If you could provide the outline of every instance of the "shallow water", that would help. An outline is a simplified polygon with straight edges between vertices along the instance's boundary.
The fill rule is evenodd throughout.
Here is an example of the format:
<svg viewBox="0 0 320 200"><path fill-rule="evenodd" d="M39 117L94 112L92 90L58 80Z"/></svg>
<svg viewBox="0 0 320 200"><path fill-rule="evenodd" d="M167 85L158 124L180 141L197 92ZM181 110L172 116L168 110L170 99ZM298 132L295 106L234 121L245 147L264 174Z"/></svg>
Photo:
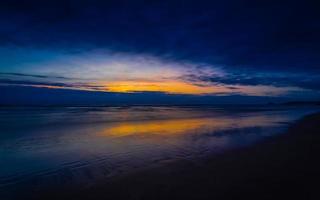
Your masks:
<svg viewBox="0 0 320 200"><path fill-rule="evenodd" d="M47 184L74 184L86 186L103 179L146 167L163 165L169 162L183 159L192 160L239 147L249 145L270 136L284 132L289 124L305 115L316 111L316 108L304 107L300 108L284 107L209 107L79 107L57 108L0 108L0 188L18 188L27 183L32 183L36 187L43 187Z"/></svg>

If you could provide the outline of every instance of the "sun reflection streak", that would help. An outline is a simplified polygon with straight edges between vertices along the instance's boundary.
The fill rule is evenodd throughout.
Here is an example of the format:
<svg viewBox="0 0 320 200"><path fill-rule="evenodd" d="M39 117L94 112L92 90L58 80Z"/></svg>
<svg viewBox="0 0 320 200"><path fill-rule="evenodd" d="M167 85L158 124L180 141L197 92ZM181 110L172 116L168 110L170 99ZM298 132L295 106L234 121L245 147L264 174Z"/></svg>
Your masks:
<svg viewBox="0 0 320 200"><path fill-rule="evenodd" d="M254 124L256 126L261 126L270 123L272 119L265 117L258 117L242 119L238 117L236 122L231 118L223 118L225 117L213 118L209 117L205 118L199 118L177 119L154 120L130 121L115 123L101 131L100 131L99 135L111 137L120 137L136 135L174 135L194 133L201 132L213 132L226 129L226 128L235 127L233 128L251 126Z"/></svg>

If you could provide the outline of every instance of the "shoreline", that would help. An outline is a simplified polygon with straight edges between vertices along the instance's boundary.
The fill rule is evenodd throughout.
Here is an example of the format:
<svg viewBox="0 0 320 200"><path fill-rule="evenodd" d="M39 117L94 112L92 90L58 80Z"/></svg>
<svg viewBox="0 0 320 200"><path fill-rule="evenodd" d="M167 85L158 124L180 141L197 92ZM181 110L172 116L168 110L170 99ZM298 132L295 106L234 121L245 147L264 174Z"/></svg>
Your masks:
<svg viewBox="0 0 320 200"><path fill-rule="evenodd" d="M315 199L320 196L317 192L317 181L320 177L318 170L320 167L320 162L318 156L320 152L320 134L320 126L320 112L306 116L290 125L286 133L276 135L254 145L230 151L210 157L198 162L183 160L165 164L165 166L150 168L120 177L116 177L88 188L79 190L79 188L69 189L65 191L56 191L53 187L51 191L35 192L30 199L150 199L186 199L233 199L237 198L256 199Z"/></svg>

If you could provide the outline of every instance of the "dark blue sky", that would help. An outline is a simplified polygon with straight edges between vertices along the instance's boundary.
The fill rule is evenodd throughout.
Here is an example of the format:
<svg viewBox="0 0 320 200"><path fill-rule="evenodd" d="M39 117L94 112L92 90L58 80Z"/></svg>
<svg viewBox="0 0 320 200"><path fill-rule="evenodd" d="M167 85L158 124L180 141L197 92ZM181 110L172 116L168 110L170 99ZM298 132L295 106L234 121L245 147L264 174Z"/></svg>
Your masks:
<svg viewBox="0 0 320 200"><path fill-rule="evenodd" d="M300 99L316 99L320 97L320 24L319 3L315 1L234 1L115 1L67 1L33 1L3 0L0 4L0 84L4 87L26 87L65 88L81 90L96 90L108 92L159 92L171 94L182 94L224 96L232 95L249 96L259 96Z"/></svg>

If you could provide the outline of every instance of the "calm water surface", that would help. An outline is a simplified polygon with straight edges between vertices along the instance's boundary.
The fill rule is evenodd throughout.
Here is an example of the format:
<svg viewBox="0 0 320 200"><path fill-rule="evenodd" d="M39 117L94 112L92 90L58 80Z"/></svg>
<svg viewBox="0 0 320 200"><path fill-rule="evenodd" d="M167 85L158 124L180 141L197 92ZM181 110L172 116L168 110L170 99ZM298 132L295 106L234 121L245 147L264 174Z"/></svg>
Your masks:
<svg viewBox="0 0 320 200"><path fill-rule="evenodd" d="M267 107L231 107L227 108L219 107L147 107L109 107L101 108L87 107L75 108L71 107L65 108L0 108L0 188L16 187L28 181L35 185L42 185L46 183L64 183L88 185L100 179L105 179L131 170L140 169L144 167L157 166L181 159L194 160L209 155L251 144L272 135L282 133L289 124L305 115L317 111L313 108Z"/></svg>

